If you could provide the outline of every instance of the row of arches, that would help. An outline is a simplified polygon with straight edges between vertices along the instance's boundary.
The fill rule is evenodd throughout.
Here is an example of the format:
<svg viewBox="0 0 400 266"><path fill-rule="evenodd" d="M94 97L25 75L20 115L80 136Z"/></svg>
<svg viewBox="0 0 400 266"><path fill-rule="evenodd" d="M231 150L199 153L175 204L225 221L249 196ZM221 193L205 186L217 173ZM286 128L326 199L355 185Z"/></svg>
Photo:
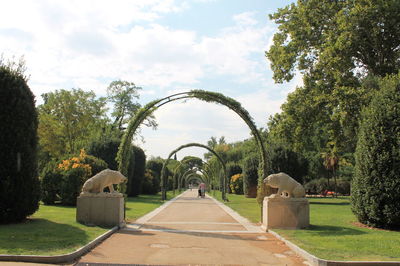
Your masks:
<svg viewBox="0 0 400 266"><path fill-rule="evenodd" d="M116 160L118 163L118 170L125 175L127 174L128 163L130 159L129 149L133 138L139 127L148 116L166 104L171 102L193 98L200 99L198 100L224 105L233 111L246 123L255 139L258 149L260 160L261 175L258 178L259 189L258 198L258 202L261 203L263 194L264 194L262 183L263 177L267 176L267 158L264 144L260 134L250 114L242 107L240 103L233 99L222 94L214 92L202 90L191 90L191 91L179 93L150 102L140 109L138 111L131 119L121 141ZM186 145L190 145L209 149L209 147L198 143L189 143L178 148L179 150L188 147L190 147ZM225 175L223 189L223 197L226 201L226 166L221 162L223 164ZM161 184L162 190L162 198L165 199L165 178L162 178ZM171 152L170 156L178 151L175 150ZM218 154L210 150L214 154L219 158Z"/></svg>

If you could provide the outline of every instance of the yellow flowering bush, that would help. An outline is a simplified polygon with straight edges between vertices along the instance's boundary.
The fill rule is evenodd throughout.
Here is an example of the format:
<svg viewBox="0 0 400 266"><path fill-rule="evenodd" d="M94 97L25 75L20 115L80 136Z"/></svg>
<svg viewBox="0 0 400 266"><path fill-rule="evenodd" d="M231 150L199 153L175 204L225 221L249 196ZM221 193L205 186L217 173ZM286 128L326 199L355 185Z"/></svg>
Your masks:
<svg viewBox="0 0 400 266"><path fill-rule="evenodd" d="M243 175L241 174L235 174L237 175L233 175L231 178L230 186L232 193L237 194L243 195Z"/></svg>

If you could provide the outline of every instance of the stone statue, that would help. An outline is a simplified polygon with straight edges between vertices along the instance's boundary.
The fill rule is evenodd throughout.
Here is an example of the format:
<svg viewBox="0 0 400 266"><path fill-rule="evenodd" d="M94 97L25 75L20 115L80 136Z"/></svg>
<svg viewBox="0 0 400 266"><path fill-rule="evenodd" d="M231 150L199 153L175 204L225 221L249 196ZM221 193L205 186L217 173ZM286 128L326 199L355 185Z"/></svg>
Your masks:
<svg viewBox="0 0 400 266"><path fill-rule="evenodd" d="M277 194L273 194L268 197L274 198L278 197L291 198L300 198L305 197L305 190L303 186L291 177L284 173L283 172L276 174L272 174L265 178L263 182L266 186L269 186L273 188L278 188L278 190Z"/></svg>
<svg viewBox="0 0 400 266"><path fill-rule="evenodd" d="M80 194L91 193L102 193L105 187L109 187L110 193L115 193L113 186L113 184L118 184L123 182L127 182L127 178L124 176L118 171L111 170L109 169L105 169L89 179L85 182L82 188L82 193Z"/></svg>

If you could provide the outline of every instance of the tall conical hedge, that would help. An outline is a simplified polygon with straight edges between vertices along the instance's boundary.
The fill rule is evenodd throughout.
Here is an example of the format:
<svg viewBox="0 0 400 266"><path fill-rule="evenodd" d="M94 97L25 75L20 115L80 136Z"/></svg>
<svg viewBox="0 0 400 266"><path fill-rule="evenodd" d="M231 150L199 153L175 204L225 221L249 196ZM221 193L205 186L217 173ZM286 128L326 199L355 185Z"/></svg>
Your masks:
<svg viewBox="0 0 400 266"><path fill-rule="evenodd" d="M0 122L1 126L0 135L0 223L7 223L20 222L37 210L40 194L40 187L37 170L37 125L38 127L37 114L34 102L34 97L28 86L24 77L19 71L5 65L0 62Z"/></svg>
<svg viewBox="0 0 400 266"><path fill-rule="evenodd" d="M352 183L352 209L360 222L376 227L389 228L400 228L400 111L400 75L384 78L380 83L380 89L376 94L369 106L363 113L363 118L361 123L355 158L356 158L355 173Z"/></svg>

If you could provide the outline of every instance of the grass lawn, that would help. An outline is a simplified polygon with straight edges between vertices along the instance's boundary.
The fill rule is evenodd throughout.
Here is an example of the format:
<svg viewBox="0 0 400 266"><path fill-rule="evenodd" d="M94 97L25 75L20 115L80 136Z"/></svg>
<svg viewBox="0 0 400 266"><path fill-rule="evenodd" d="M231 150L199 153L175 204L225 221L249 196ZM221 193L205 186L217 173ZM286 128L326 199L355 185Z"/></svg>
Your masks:
<svg viewBox="0 0 400 266"><path fill-rule="evenodd" d="M340 197L338 198L310 198L310 220L311 226L305 230L274 230L282 236L289 240L310 253L322 259L338 260L389 261L400 261L400 231L393 231L372 229L355 225L356 219L352 213L350 207L350 202L348 197ZM233 195L229 194L227 198L231 201L225 204L253 222L260 222L260 208L255 199L248 199L241 195ZM216 199L221 200L220 193L216 193Z"/></svg>
<svg viewBox="0 0 400 266"><path fill-rule="evenodd" d="M58 255L72 252L85 245L110 229L104 228L86 226L76 222L76 208L74 207L40 205L39 210L23 223L17 224L0 225L0 254L17 255ZM160 199L160 194L156 195L144 195L134 198L128 198L126 206L126 216L128 221L132 221L160 206L163 202ZM172 198L172 192L167 192L168 199Z"/></svg>

